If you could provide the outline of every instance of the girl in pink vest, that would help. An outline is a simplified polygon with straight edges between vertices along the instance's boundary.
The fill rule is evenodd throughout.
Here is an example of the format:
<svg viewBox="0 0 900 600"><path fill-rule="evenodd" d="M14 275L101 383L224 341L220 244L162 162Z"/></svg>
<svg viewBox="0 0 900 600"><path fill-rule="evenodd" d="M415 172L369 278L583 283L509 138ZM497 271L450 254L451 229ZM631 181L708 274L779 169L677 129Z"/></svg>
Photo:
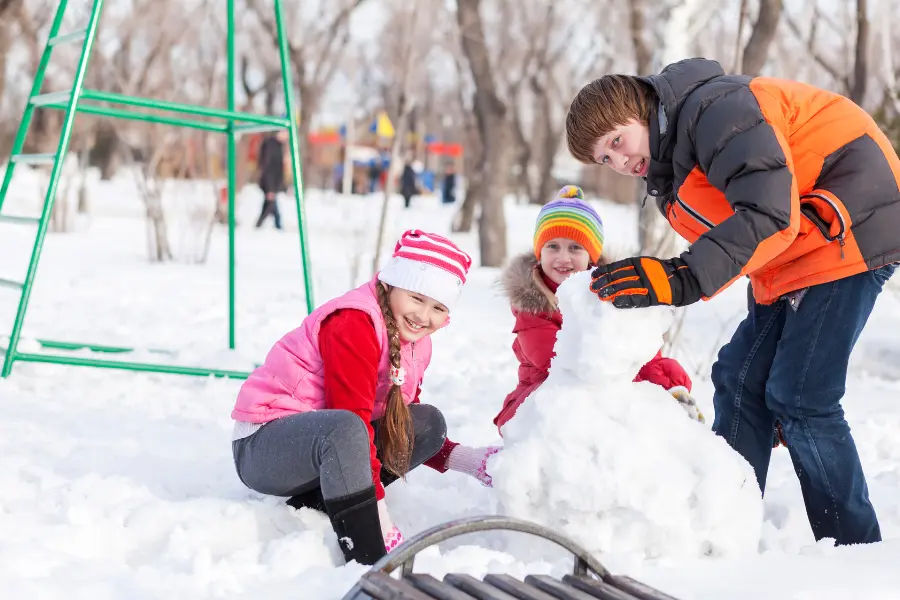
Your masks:
<svg viewBox="0 0 900 600"><path fill-rule="evenodd" d="M445 325L471 265L471 258L447 238L412 229L402 235L388 264L369 282L319 307L297 328L279 340L241 388L231 417L235 420L232 446L237 473L244 485L262 494L287 497L290 506L318 509L329 516L346 560L371 565L404 539L392 522L384 498L384 486L424 463L441 470L446 457L437 456L446 438L446 424L438 408L418 402L421 382L431 357L431 334Z"/></svg>

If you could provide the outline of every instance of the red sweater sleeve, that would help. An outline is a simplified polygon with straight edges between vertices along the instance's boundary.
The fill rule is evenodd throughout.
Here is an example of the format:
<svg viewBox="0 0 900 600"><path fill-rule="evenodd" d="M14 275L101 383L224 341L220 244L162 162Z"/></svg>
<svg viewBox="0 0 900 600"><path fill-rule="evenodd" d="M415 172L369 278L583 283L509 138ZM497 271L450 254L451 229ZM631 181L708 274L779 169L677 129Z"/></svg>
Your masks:
<svg viewBox="0 0 900 600"><path fill-rule="evenodd" d="M549 371L551 361L555 354L555 345L559 327L552 320L530 315L521 315L517 320L517 339L523 354L533 366L544 371Z"/></svg>
<svg viewBox="0 0 900 600"><path fill-rule="evenodd" d="M384 489L380 479L381 464L377 457L373 427L371 423L374 406L379 364L381 353L372 321L365 312L353 309L343 309L330 314L322 323L319 335L319 349L323 361L325 402L328 409L341 409L350 411L361 418L367 429L370 442L370 458L373 482L378 500L384 498Z"/></svg>
<svg viewBox="0 0 900 600"><path fill-rule="evenodd" d="M683 386L690 392L692 387L692 382L687 373L677 360L671 358L663 357L660 350L655 357L641 368L634 381L647 381L659 385L668 390L674 387Z"/></svg>

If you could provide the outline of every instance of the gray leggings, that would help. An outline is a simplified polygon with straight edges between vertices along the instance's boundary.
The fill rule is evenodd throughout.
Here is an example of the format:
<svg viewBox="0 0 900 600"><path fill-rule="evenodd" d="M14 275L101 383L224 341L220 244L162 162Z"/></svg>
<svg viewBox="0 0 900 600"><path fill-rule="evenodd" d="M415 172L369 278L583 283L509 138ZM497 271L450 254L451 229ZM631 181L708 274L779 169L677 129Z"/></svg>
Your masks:
<svg viewBox="0 0 900 600"><path fill-rule="evenodd" d="M246 486L262 494L287 497L303 494L320 486L324 500L334 499L360 492L373 485L370 457L370 444L367 430L362 420L355 414L346 410L317 410L281 418L266 424L252 435L232 442L235 465L239 477ZM410 462L410 470L420 465L433 456L441 449L446 437L446 424L443 416L436 407L422 404L409 405L414 429L414 445ZM379 424L376 420L373 424L378 441ZM382 469L382 478L387 483L394 478L385 476Z"/></svg>

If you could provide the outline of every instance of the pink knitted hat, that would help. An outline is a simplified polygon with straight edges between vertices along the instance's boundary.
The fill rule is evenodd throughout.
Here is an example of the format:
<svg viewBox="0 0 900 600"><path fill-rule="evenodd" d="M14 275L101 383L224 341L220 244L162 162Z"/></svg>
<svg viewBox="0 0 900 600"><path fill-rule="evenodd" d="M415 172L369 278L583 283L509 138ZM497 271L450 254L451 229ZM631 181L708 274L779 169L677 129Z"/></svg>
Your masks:
<svg viewBox="0 0 900 600"><path fill-rule="evenodd" d="M451 241L439 235L418 230L407 230L397 243L391 259L378 274L378 279L389 285L427 296L446 306L450 310L458 298L472 262L470 257Z"/></svg>

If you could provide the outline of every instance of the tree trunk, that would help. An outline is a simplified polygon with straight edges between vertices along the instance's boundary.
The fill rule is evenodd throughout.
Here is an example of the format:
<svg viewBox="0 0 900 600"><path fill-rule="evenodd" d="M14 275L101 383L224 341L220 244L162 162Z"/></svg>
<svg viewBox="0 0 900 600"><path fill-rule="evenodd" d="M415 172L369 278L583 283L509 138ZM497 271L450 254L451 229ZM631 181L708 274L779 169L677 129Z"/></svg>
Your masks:
<svg viewBox="0 0 900 600"><path fill-rule="evenodd" d="M89 154L88 149L81 149L78 153L78 164L79 178L77 202L77 214L89 214L90 210L90 205L87 187L87 175L89 164L88 158Z"/></svg>
<svg viewBox="0 0 900 600"><path fill-rule="evenodd" d="M151 262L164 262L174 258L169 241L167 226L162 201L162 191L159 184L158 171L159 164L167 148L165 143L160 142L155 147L152 156L148 158L148 162L132 169L134 173L138 190L145 207L145 213L147 217L148 245L148 251ZM134 156L133 150L129 149L130 156ZM132 159L132 167L137 166Z"/></svg>
<svg viewBox="0 0 900 600"><path fill-rule="evenodd" d="M463 202L453 218L452 232L470 232L476 211L480 190L482 174L479 168L482 149L482 144L478 129L478 125L467 105L460 84L458 94L459 102L463 119L463 144L466 150L463 156L463 169L465 176L465 192L463 196ZM455 54L455 63L457 80L461 82L465 79L464 71L461 59Z"/></svg>
<svg viewBox="0 0 900 600"><path fill-rule="evenodd" d="M7 55L12 43L13 35L13 30L14 14L17 13L22 3L22 0L0 0L0 102L4 97L6 77L6 69Z"/></svg>
<svg viewBox="0 0 900 600"><path fill-rule="evenodd" d="M110 181L115 174L118 166L119 150L119 138L116 126L109 118L98 121L95 133L93 146L90 152L89 162L98 167L102 181Z"/></svg>
<svg viewBox="0 0 900 600"><path fill-rule="evenodd" d="M470 232L474 221L475 211L481 192L481 173L474 169L466 171L470 174L466 179L466 192L461 207L454 216L452 227L453 232Z"/></svg>
<svg viewBox="0 0 900 600"><path fill-rule="evenodd" d="M744 36L744 27L747 19L748 5L748 0L740 0L738 20L738 24L734 54L731 73L740 73L743 57L743 49L741 44Z"/></svg>
<svg viewBox="0 0 900 600"><path fill-rule="evenodd" d="M512 132L506 120L506 107L497 94L496 83L490 62L480 10L480 0L457 0L457 17L462 36L462 46L470 67L475 88L474 107L482 149L480 169L482 176L481 185L467 193L478 193L475 199L481 207L479 222L479 240L482 266L493 267L502 266L506 259L507 234L504 202L511 162Z"/></svg>
<svg viewBox="0 0 900 600"><path fill-rule="evenodd" d="M517 197L522 195L532 201L535 201L529 170L532 159L532 149L525 135L521 124L517 118L512 125L513 133L515 143L515 155L514 162L518 167L520 171L517 178L516 193ZM538 114L534 118L540 118Z"/></svg>
<svg viewBox="0 0 900 600"><path fill-rule="evenodd" d="M309 136L311 129L311 122L318 99L315 91L310 89L305 84L298 86L299 92L299 96L295 102L299 109L300 121L297 127L298 140L298 144L300 152L300 160L302 183L300 190L305 197L308 186L308 182L307 171L311 164L312 160L312 153L308 143ZM305 81L305 77L299 76L299 81Z"/></svg>
<svg viewBox="0 0 900 600"><path fill-rule="evenodd" d="M869 24L867 16L867 0L856 0L856 14L857 32L853 80L850 97L855 103L862 105L864 100L867 86L868 68L868 54Z"/></svg>
<svg viewBox="0 0 900 600"><path fill-rule="evenodd" d="M415 100L412 96L412 76L415 60L414 40L420 4L413 3L406 17L406 23L402 30L405 35L402 60L403 64L402 78L400 82L400 91L396 111L388 115L396 125L395 134L391 146L391 155L388 175L385 180L384 191L372 268L372 273L376 274L380 267L381 253L390 201L395 189L395 179L394 174L403 160L403 144L410 126L411 117L415 109Z"/></svg>
<svg viewBox="0 0 900 600"><path fill-rule="evenodd" d="M12 24L10 18L0 13L0 102L4 97L6 79L6 68L7 56L12 40Z"/></svg>
<svg viewBox="0 0 900 600"><path fill-rule="evenodd" d="M654 201L647 201L646 186L642 181L635 185L635 202L638 208L638 229L639 253L654 256L662 252L668 252L674 246L676 235L659 212ZM646 6L642 0L629 0L629 23L636 62L637 73L649 74L652 68L652 50L643 37L643 33L646 29ZM676 7L670 19L670 23L678 11L691 10L691 4ZM684 37L676 31L669 43L677 43ZM678 54L678 48L665 48L668 55L673 58ZM668 62L665 57L663 62Z"/></svg>
<svg viewBox="0 0 900 600"><path fill-rule="evenodd" d="M151 229L151 262L165 262L174 258L169 241L166 221L162 205L161 195L158 190L153 189L149 194L146 194L144 198L148 220L148 225Z"/></svg>
<svg viewBox="0 0 900 600"><path fill-rule="evenodd" d="M646 7L643 0L629 0L629 23L630 33L635 59L636 71L638 75L648 75L652 66L652 50L644 37L644 33L647 29L646 20Z"/></svg>
<svg viewBox="0 0 900 600"><path fill-rule="evenodd" d="M543 205L551 200L555 191L556 182L553 176L553 168L562 133L560 129L554 128L553 123L551 100L547 87L536 77L531 78L531 88L536 100L536 120L535 127L538 143L536 147L539 151L535 161L537 169L537 185L532 191L531 202Z"/></svg>
<svg viewBox="0 0 900 600"><path fill-rule="evenodd" d="M783 0L760 0L758 16L747 44L744 50L741 70L742 74L754 77L760 74L766 62L771 44L775 37L783 8Z"/></svg>

